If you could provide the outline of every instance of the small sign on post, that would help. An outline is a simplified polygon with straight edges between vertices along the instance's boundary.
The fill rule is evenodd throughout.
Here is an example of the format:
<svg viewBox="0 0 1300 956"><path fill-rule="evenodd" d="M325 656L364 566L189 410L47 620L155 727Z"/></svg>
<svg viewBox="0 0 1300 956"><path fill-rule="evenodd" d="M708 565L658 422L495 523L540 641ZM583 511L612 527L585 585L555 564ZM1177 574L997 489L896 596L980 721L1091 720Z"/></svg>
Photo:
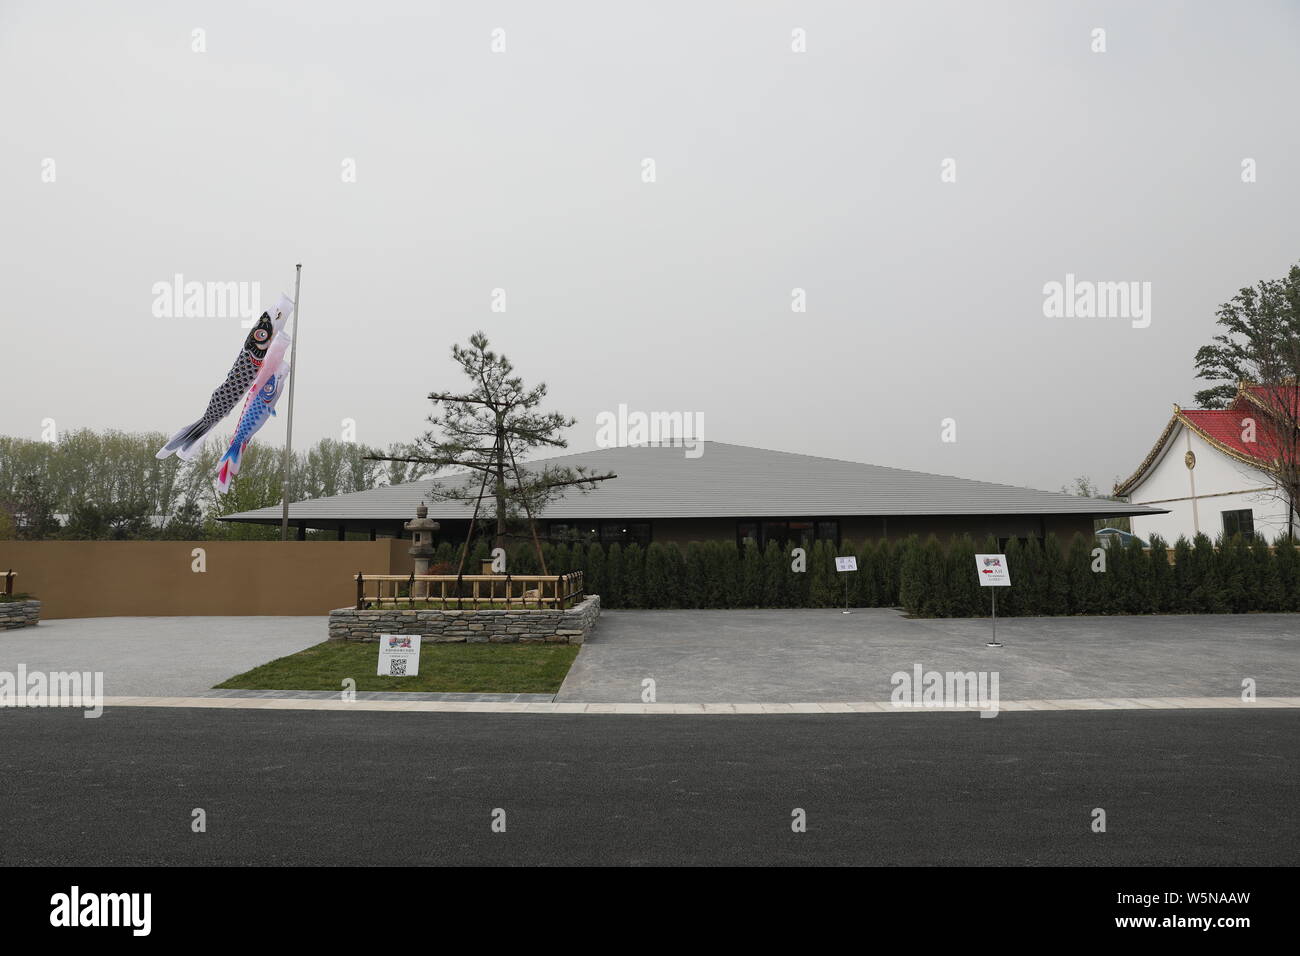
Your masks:
<svg viewBox="0 0 1300 956"><path fill-rule="evenodd" d="M975 554L977 572L981 586L991 587L1010 586L1009 569L1004 554ZM1004 646L996 640L996 591L992 591L992 639L985 645L989 647L999 647Z"/></svg>
<svg viewBox="0 0 1300 956"><path fill-rule="evenodd" d="M836 572L854 572L858 570L856 560L856 556L835 556ZM847 577L845 577L845 610L841 613L846 614L851 613L848 606L849 597L848 592L849 586Z"/></svg>
<svg viewBox="0 0 1300 956"><path fill-rule="evenodd" d="M419 671L420 635L404 635L380 634L377 676L417 676Z"/></svg>

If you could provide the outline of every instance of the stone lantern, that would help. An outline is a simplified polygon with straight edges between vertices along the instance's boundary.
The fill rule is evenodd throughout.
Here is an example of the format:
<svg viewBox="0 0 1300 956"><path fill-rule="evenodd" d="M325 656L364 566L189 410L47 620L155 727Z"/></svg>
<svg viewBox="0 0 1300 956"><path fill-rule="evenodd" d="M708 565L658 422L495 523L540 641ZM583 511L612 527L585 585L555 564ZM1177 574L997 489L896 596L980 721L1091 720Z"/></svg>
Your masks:
<svg viewBox="0 0 1300 956"><path fill-rule="evenodd" d="M439 523L428 518L428 508L422 501L416 510L416 519L404 523L404 530L411 532L413 545L408 552L414 559L414 574L419 575L428 575L431 561L434 554L433 533L440 528ZM428 594L428 582L415 582L411 598L426 598Z"/></svg>

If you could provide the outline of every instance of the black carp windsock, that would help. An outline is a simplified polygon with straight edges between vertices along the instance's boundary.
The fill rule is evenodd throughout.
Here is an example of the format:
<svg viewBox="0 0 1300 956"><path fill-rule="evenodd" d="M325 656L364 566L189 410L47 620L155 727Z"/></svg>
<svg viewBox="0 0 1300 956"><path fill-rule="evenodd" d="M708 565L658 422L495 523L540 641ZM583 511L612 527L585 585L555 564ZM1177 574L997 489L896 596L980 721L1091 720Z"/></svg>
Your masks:
<svg viewBox="0 0 1300 956"><path fill-rule="evenodd" d="M274 308L263 313L250 331L239 354L225 379L212 394L205 412L199 420L175 433L165 446L156 453L157 459L164 459L175 453L183 460L191 460L201 451L203 438L217 425L246 394L257 376L272 340L283 327L293 308L291 300L283 295Z"/></svg>

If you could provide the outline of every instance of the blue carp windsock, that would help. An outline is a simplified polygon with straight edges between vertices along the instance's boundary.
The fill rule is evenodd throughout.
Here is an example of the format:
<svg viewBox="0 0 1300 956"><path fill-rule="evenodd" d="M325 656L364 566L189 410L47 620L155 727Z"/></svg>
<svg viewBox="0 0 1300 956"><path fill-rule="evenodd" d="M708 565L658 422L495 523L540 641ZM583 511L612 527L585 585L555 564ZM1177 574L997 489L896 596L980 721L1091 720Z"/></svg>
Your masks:
<svg viewBox="0 0 1300 956"><path fill-rule="evenodd" d="M218 464L217 486L219 493L226 493L231 481L238 473L242 460L242 456L254 434L275 414L275 406L282 393L289 374L289 365L287 361L281 361L273 373L267 377L265 383L258 392L250 392L230 446Z"/></svg>
<svg viewBox="0 0 1300 956"><path fill-rule="evenodd" d="M287 361L289 349L292 344L292 336L282 328L274 337L270 346L267 351L260 368L250 387L248 394L249 403L260 392L273 374L278 374L281 363Z"/></svg>
<svg viewBox="0 0 1300 956"><path fill-rule="evenodd" d="M257 375L272 340L284 325L292 309L292 301L282 295L275 309L263 313L248 335L241 350L223 383L213 392L205 412L199 420L175 433L165 446L156 453L156 458L165 459L174 453L184 460L195 458L202 448L202 440L230 411L247 392Z"/></svg>

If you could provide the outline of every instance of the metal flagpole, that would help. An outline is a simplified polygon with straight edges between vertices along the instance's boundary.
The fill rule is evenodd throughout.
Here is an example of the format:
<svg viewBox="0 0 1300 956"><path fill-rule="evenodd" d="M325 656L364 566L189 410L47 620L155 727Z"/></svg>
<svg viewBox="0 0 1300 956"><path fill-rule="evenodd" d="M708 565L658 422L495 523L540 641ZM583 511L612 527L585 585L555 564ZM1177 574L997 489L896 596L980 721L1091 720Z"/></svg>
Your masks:
<svg viewBox="0 0 1300 956"><path fill-rule="evenodd" d="M289 491L289 478L292 450L292 434L294 403L294 388L298 375L296 352L299 334L300 314L300 300L301 266L300 262L296 267L294 306L294 330L291 342L290 377L286 431L286 438L283 461L281 541L288 541Z"/></svg>
<svg viewBox="0 0 1300 956"><path fill-rule="evenodd" d="M992 599L992 639L986 646L993 647L1001 647L1002 645L997 641L996 632L996 599L997 587L991 587Z"/></svg>

